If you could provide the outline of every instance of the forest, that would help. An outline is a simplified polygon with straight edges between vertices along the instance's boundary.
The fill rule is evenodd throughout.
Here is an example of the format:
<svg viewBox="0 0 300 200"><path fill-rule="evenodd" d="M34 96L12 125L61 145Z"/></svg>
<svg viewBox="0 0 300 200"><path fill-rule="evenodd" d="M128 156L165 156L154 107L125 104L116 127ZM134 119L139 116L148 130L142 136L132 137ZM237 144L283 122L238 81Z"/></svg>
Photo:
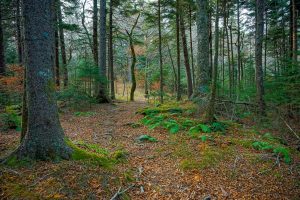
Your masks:
<svg viewBox="0 0 300 200"><path fill-rule="evenodd" d="M283 199L295 200L300 198L300 35L299 31L300 1L295 0L0 0L0 199L100 199L107 200L152 199L163 200L264 199L268 200Z"/></svg>

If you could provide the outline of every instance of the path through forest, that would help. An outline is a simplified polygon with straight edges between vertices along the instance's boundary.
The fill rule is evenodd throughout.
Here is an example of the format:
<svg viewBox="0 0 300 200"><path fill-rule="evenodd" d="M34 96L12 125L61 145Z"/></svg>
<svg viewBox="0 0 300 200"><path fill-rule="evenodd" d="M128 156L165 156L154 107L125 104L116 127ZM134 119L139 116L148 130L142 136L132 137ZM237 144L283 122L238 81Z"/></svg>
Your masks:
<svg viewBox="0 0 300 200"><path fill-rule="evenodd" d="M162 200L169 199L196 200L208 198L215 199L298 199L300 192L299 175L299 159L295 157L294 164L288 166L281 161L274 166L276 159L272 155L257 151L240 138L249 135L253 137L257 134L244 126L231 126L224 135L215 135L214 141L206 142L188 137L184 130L176 134L170 134L166 130L159 128L151 130L139 122L144 116L135 112L148 106L145 102L116 102L112 104L95 105L83 112L77 112L61 109L61 122L67 136L75 143L79 141L89 144L95 144L106 149L110 152L121 150L127 153L126 161L116 164L112 170L107 170L101 167L88 164L84 162L72 161L62 161L58 163L50 163L38 162L34 166L17 168L0 167L0 199L111 199L118 191L123 192L130 199L149 199ZM7 154L18 145L19 135L15 130L0 134L0 156ZM136 139L144 133L158 139L158 142L140 142ZM122 199L129 199L122 195Z"/></svg>

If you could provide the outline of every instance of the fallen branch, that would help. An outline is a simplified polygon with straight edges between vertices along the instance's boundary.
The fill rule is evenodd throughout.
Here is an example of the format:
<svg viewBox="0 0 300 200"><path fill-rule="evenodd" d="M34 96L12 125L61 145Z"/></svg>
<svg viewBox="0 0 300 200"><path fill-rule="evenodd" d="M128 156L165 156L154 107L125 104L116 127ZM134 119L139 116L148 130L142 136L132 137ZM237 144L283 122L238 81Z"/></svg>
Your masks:
<svg viewBox="0 0 300 200"><path fill-rule="evenodd" d="M136 185L134 184L130 186L123 190L121 190L121 186L118 190L110 200L115 200L116 199L130 189Z"/></svg>

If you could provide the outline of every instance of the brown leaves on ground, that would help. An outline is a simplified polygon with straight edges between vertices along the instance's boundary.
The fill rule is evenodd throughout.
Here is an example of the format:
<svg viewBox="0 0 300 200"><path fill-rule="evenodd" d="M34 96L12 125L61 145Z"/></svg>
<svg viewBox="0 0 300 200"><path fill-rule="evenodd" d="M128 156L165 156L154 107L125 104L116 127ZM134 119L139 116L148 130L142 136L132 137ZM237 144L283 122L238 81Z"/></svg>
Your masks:
<svg viewBox="0 0 300 200"><path fill-rule="evenodd" d="M74 141L84 141L105 148L110 152L120 149L125 150L128 154L127 162L119 163L111 170L106 170L98 166L76 161L64 161L57 163L38 162L34 166L11 169L3 166L0 169L0 198L18 199L110 199L119 190L124 192L122 198L129 197L133 199L193 199L198 200L208 196L214 199L295 199L299 198L300 190L299 158L294 158L294 164L287 165L282 162L273 169L274 158L249 148L245 148L234 141L239 141L239 127L232 127L227 133L236 139L232 141L223 136L217 137L213 143L205 143L190 138L182 131L176 135L172 135L161 129L150 130L144 126L130 126L138 122L144 116L135 114L137 110L145 106L144 103L135 102L133 103L117 103L113 105L97 105L90 110L95 114L88 116L75 116L73 112L65 112L61 117L61 122L67 136ZM0 133L1 157L18 144L19 136L17 132ZM137 143L136 138L144 134L157 138L159 142L149 142Z"/></svg>

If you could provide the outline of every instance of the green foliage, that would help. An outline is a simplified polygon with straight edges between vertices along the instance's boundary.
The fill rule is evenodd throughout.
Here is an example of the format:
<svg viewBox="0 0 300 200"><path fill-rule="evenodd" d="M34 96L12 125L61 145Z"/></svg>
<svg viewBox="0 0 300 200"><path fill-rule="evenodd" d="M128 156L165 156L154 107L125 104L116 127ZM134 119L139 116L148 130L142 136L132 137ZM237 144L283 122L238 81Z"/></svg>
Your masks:
<svg viewBox="0 0 300 200"><path fill-rule="evenodd" d="M267 142L257 141L252 144L252 145L254 149L259 150L269 150L273 149L273 146Z"/></svg>
<svg viewBox="0 0 300 200"><path fill-rule="evenodd" d="M93 148L89 148L89 146L87 145L88 148L84 149L79 147L79 146L67 139L66 138L66 142L69 147L72 148L73 152L72 153L72 159L78 161L87 161L93 164L101 166L105 168L110 168L113 166L114 160L110 159L107 155L100 153L95 152Z"/></svg>
<svg viewBox="0 0 300 200"><path fill-rule="evenodd" d="M200 133L198 132L210 133L212 132L211 128L207 125L203 124L197 124L199 125L190 128L189 133Z"/></svg>
<svg viewBox="0 0 300 200"><path fill-rule="evenodd" d="M18 131L21 131L21 106L17 105L13 105L11 106L7 106L5 109L6 112L1 114L0 115L0 121L1 129L5 131L9 130L10 129L14 129Z"/></svg>
<svg viewBox="0 0 300 200"><path fill-rule="evenodd" d="M74 115L78 117L88 117L96 115L96 113L94 112L75 112Z"/></svg>
<svg viewBox="0 0 300 200"><path fill-rule="evenodd" d="M225 132L226 128L227 128L226 124L225 124L221 122L214 122L211 126L212 131L215 132Z"/></svg>
<svg viewBox="0 0 300 200"><path fill-rule="evenodd" d="M58 101L66 102L68 105L69 106L76 108L83 108L88 106L93 103L96 103L96 99L90 96L77 86L73 85L71 85L66 89L58 92L57 97Z"/></svg>
<svg viewBox="0 0 300 200"><path fill-rule="evenodd" d="M5 165L9 166L10 167L14 167L18 168L19 167L30 166L35 162L29 158L26 158L18 159L17 156L14 155L10 157L5 161Z"/></svg>
<svg viewBox="0 0 300 200"><path fill-rule="evenodd" d="M291 162L291 158L290 153L288 149L283 147L277 147L273 149L273 151L275 154L282 155L284 159L284 162L288 164L289 163Z"/></svg>
<svg viewBox="0 0 300 200"><path fill-rule="evenodd" d="M291 162L291 158L289 150L287 148L280 146L276 146L269 143L267 142L257 141L252 144L253 148L257 149L258 150L265 150L265 151L269 150L276 154L276 155L283 156L284 162L288 164L289 163Z"/></svg>
<svg viewBox="0 0 300 200"><path fill-rule="evenodd" d="M147 141L151 142L155 142L159 141L155 138L151 136L147 135L142 135L138 137L137 140L137 141L142 142Z"/></svg>

